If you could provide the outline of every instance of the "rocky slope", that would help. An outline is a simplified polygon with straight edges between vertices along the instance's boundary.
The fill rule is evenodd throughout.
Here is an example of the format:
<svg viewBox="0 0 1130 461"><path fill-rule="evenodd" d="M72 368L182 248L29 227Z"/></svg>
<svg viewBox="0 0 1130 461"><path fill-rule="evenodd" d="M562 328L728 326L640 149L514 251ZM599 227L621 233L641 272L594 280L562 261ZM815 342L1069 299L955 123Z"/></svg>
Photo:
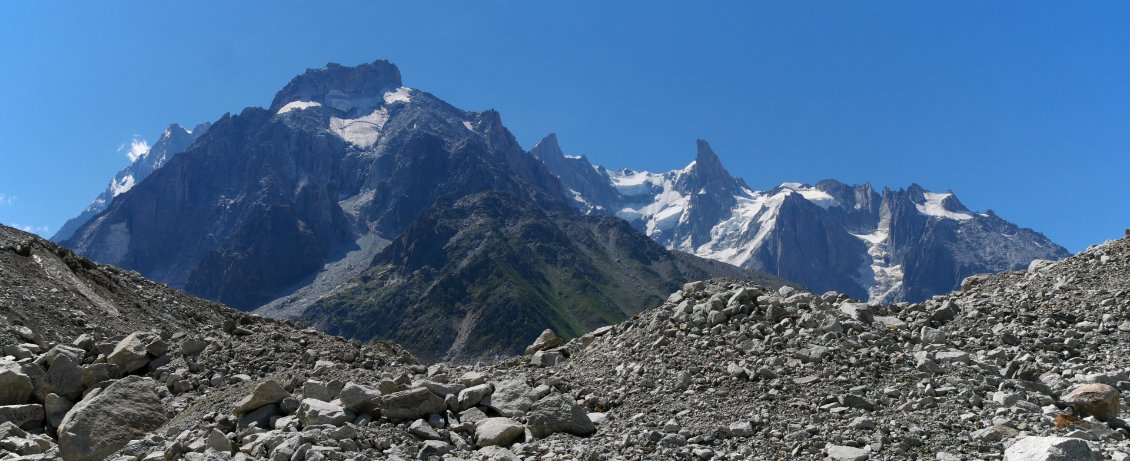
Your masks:
<svg viewBox="0 0 1130 461"><path fill-rule="evenodd" d="M588 214L615 215L632 223L664 246L743 267L762 270L796 281L816 291L834 290L877 302L918 301L956 289L964 276L1024 268L1033 259L1057 259L1069 256L1067 251L1036 232L1009 223L991 212L979 213L966 209L952 192L934 193L915 185L903 190L874 191L868 184L851 186L830 179L814 185L787 183L767 191L755 191L729 173L707 143L699 140L696 159L684 169L660 174L630 170L612 171L591 164L582 156L565 156L553 134L530 150L559 177L572 194L574 207Z"/></svg>
<svg viewBox="0 0 1130 461"><path fill-rule="evenodd" d="M206 132L211 124L206 122L197 125L191 130L187 130L175 123L168 126L156 142L146 150L137 153L137 157L131 160L131 164L117 173L105 191L93 200L91 204L77 216L67 221L50 240L60 242L68 239L83 225L100 213L108 208L114 197L126 192L165 164L176 155L188 149L192 143Z"/></svg>
<svg viewBox="0 0 1130 461"><path fill-rule="evenodd" d="M735 269L682 257L631 235L614 242L591 236L602 220L583 219L569 204L563 185L541 162L522 150L495 111L469 112L455 108L431 94L403 86L399 69L385 60L354 67L332 65L302 73L277 93L269 108L249 108L216 121L190 148L110 203L109 207L63 243L93 260L133 270L178 289L245 310L257 309L264 315L311 321L323 329L362 338L397 338L423 358L471 358L519 351L540 329L553 326L569 337L640 311L688 279L737 274ZM573 264L558 271L544 255L558 251ZM615 237L637 231L620 227ZM476 241L496 243L478 248Z"/></svg>
<svg viewBox="0 0 1130 461"><path fill-rule="evenodd" d="M441 363L423 367L394 344L348 342L285 322L255 317L189 297L131 274L90 262L28 234L0 226L0 312L6 318L0 341L6 356L0 362L0 455L25 459L212 459L585 459L834 459L1005 459L1126 459L1130 450L1130 411L1123 394L1129 391L1130 238L1105 243L1061 262L1038 261L1026 270L968 278L961 291L920 303L864 304L835 293L818 295L785 287L771 291L745 281L722 279L688 283L660 305L628 320L565 342L547 330L520 356L472 366ZM127 316L107 318L108 306Z"/></svg>

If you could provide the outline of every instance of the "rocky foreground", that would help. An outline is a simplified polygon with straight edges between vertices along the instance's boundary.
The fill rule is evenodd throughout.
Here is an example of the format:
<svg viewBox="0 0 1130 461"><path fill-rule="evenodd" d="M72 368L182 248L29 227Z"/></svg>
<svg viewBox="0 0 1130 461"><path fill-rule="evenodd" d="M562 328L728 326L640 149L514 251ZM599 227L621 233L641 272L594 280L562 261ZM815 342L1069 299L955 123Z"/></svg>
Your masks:
<svg viewBox="0 0 1130 461"><path fill-rule="evenodd" d="M255 317L194 299L129 273L90 263L49 243L4 227L0 233L0 347L0 459L128 460L559 459L1008 459L1126 459L1130 449L1127 399L1130 379L1130 238L1109 242L1061 262L1036 262L1027 270L967 279L961 292L916 304L868 305L835 293L816 295L786 287L772 291L741 281L720 279L688 284L662 304L627 321L566 342L545 331L524 355L486 364L420 364L395 344L350 342L290 323Z"/></svg>

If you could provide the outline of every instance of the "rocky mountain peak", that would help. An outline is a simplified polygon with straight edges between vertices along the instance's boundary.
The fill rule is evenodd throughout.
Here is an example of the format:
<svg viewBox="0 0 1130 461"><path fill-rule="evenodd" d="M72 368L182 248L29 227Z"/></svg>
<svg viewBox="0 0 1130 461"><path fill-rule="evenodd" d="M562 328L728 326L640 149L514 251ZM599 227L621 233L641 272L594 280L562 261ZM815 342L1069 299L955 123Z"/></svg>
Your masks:
<svg viewBox="0 0 1130 461"><path fill-rule="evenodd" d="M564 158L564 154L560 146L556 133L550 133L532 147L530 153L544 162L553 159Z"/></svg>
<svg viewBox="0 0 1130 461"><path fill-rule="evenodd" d="M698 138L696 160L684 170L684 174L676 183L676 188L680 191L687 194L697 194L704 192L721 195L731 195L739 193L743 187L742 183L731 175L725 168L718 157L714 152L707 141Z"/></svg>
<svg viewBox="0 0 1130 461"><path fill-rule="evenodd" d="M400 70L393 64L383 59L349 68L332 62L321 69L310 69L293 79L281 90L277 93L270 107L271 112L276 112L286 104L298 101L313 102L345 112L350 112L355 109L363 112L381 104L386 91L402 86Z"/></svg>

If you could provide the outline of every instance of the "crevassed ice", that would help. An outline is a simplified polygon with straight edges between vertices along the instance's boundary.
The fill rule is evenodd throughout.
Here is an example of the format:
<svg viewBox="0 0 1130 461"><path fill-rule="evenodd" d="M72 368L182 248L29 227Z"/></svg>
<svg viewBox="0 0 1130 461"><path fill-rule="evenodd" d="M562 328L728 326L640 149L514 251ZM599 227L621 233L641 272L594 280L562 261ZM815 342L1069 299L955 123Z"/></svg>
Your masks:
<svg viewBox="0 0 1130 461"><path fill-rule="evenodd" d="M343 119L331 116L329 129L344 140L358 147L365 148L371 147L379 140L380 131L388 120L388 114L386 109L382 107L377 109L369 115L354 119Z"/></svg>
<svg viewBox="0 0 1130 461"><path fill-rule="evenodd" d="M314 107L321 106L321 103L312 101L293 101L288 103L279 109L277 113L279 115L281 115L291 111L305 109L310 107Z"/></svg>
<svg viewBox="0 0 1130 461"><path fill-rule="evenodd" d="M904 274L902 266L897 264L891 264L891 257L887 242L890 231L890 220L889 213L883 212L876 230L865 233L852 233L867 245L870 261L864 263L856 280L868 290L869 302L889 302L899 293L903 284Z"/></svg>

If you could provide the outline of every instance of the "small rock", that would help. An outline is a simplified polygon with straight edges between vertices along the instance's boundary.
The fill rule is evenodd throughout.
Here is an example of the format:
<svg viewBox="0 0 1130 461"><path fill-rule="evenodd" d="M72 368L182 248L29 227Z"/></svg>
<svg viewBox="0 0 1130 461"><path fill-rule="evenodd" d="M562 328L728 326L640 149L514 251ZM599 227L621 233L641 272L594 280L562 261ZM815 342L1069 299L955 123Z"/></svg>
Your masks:
<svg viewBox="0 0 1130 461"><path fill-rule="evenodd" d="M865 461L869 459L870 453L868 450L847 446L828 444L825 448L829 459L835 461Z"/></svg>
<svg viewBox="0 0 1130 461"><path fill-rule="evenodd" d="M278 403L290 395L276 380L268 380L257 386L251 395L237 403L233 413L238 416L251 412L266 405Z"/></svg>
<svg viewBox="0 0 1130 461"><path fill-rule="evenodd" d="M535 437L542 438L554 433L563 432L580 436L587 436L593 434L596 430L594 425L583 408L576 404L573 399L562 394L554 394L540 400L533 405L527 416L527 427Z"/></svg>
<svg viewBox="0 0 1130 461"><path fill-rule="evenodd" d="M333 403L311 398L307 398L302 400L297 413L298 419L304 426L317 425L327 425L340 426L354 419L355 415L348 411L338 404Z"/></svg>

